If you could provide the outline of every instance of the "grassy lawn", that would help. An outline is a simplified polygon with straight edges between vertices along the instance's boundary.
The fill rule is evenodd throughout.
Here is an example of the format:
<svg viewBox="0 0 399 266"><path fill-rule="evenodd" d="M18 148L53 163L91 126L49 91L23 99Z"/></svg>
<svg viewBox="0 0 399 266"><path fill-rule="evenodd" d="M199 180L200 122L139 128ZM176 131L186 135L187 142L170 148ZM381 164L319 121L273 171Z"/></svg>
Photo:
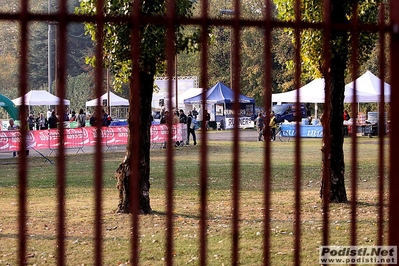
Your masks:
<svg viewBox="0 0 399 266"><path fill-rule="evenodd" d="M93 265L93 219L94 215L93 168L93 154L80 154L67 156L66 242L67 248L67 265ZM56 264L56 235L57 221L56 166L51 165L39 157L29 157L28 222L28 265ZM174 234L174 265L198 265L199 247L199 145L175 149ZM231 265L232 183L232 142L226 141L209 142L208 237L208 265ZM250 142L240 142L241 191L240 196L240 265L260 265L262 260L263 230L263 161L264 143ZM272 265L292 265L293 256L295 215L294 200L294 167L295 143L273 142L272 147L271 236ZM322 233L322 212L319 194L321 163L321 139L304 139L301 143L302 196L301 205L301 263L305 265L317 265ZM151 150L151 205L155 214L140 217L140 265L164 265L166 222L165 184L166 150ZM129 259L130 249L131 215L114 214L118 201L114 172L125 153L104 153L103 192L103 245L104 265L116 265ZM376 245L377 238L378 184L378 138L359 138L357 158L358 184L357 232L359 245ZM6 164L6 162L18 162L14 159L0 159L0 265L16 265L18 244L18 186L17 182L18 164ZM330 208L330 243L334 245L350 245L351 208L349 204L332 204ZM351 141L348 137L345 141L346 185L349 200L351 198Z"/></svg>

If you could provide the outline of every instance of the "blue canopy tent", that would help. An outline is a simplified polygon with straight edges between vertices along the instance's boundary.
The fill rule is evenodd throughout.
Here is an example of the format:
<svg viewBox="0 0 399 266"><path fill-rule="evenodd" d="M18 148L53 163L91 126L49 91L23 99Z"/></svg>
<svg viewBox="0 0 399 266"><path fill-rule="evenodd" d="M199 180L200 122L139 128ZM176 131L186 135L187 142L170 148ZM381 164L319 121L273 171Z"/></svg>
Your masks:
<svg viewBox="0 0 399 266"><path fill-rule="evenodd" d="M206 91L206 103L210 104L225 103L233 103L234 101L234 91L221 82L219 82L211 88ZM187 104L203 104L202 99L202 93L198 95L187 99L184 99L184 103ZM255 100L252 98L240 94L239 97L239 102L242 103L251 103L255 104Z"/></svg>
<svg viewBox="0 0 399 266"><path fill-rule="evenodd" d="M221 123L221 128L233 128L234 124L234 111L233 105L235 98L234 91L221 82L219 82L211 88L206 91L206 99L204 103L202 100L202 93L193 97L184 100L184 104L208 104L212 105L212 111L215 115L215 120L217 123ZM255 105L255 101L254 99L241 94L239 94L238 99L240 106L240 110L239 127L242 128L249 127L253 127L253 123L251 120L251 116L254 112Z"/></svg>

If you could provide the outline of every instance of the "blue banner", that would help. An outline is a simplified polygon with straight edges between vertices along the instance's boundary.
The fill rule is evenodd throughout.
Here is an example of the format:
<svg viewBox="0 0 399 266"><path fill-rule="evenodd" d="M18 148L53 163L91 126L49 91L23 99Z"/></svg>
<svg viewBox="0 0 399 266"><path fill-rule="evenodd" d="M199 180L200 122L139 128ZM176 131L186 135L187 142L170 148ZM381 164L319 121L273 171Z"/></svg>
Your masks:
<svg viewBox="0 0 399 266"><path fill-rule="evenodd" d="M309 138L322 138L323 134L323 127L319 125L300 125L300 137ZM281 124L281 129L284 131L288 132L289 136L294 137L296 136L296 125L294 124Z"/></svg>

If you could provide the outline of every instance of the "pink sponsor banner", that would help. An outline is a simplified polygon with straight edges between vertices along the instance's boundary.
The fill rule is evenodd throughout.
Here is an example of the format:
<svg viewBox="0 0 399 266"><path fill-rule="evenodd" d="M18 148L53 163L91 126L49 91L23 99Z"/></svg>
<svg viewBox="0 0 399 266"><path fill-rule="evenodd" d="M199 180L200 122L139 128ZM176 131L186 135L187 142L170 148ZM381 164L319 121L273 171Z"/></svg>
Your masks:
<svg viewBox="0 0 399 266"><path fill-rule="evenodd" d="M82 148L85 146L94 146L98 138L97 127L82 127L84 128L64 129L64 142L63 144L65 148ZM60 133L58 129L52 129L50 130L38 130L28 131L27 136L27 148L57 150L60 144ZM102 127L99 131L101 135L101 143L106 146L118 146L127 144L128 134L128 126L117 126L115 127ZM0 131L0 152L13 151L17 151L20 149L21 135L19 131ZM161 143L168 140L168 130L167 125L151 125L151 143ZM186 124L178 124L172 126L172 141L183 141L183 131L187 130Z"/></svg>
<svg viewBox="0 0 399 266"><path fill-rule="evenodd" d="M168 140L168 129L167 125L163 124L159 124L161 125L152 125L151 128L150 134L151 134L150 138L152 143L160 143L164 142ZM176 142L177 141L183 141L183 130L187 130L187 126L184 124L175 124L177 125L172 125L172 141Z"/></svg>
<svg viewBox="0 0 399 266"><path fill-rule="evenodd" d="M3 151L14 151L19 150L20 143L21 139L21 135L19 131L15 130L11 130L13 131L1 131L0 134L0 152Z"/></svg>

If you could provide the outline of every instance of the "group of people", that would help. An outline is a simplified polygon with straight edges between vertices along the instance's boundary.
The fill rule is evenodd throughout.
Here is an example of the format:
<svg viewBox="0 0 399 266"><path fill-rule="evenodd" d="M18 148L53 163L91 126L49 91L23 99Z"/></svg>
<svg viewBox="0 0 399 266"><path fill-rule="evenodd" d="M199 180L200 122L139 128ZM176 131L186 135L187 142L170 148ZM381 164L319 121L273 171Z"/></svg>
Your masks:
<svg viewBox="0 0 399 266"><path fill-rule="evenodd" d="M84 110L80 109L77 115L75 111L69 112L68 110L64 113L64 117L65 118L61 119L54 109L48 109L46 117L43 113L39 113L36 117L33 112L28 115L27 122L29 130L40 130L53 129L57 128L58 123L67 121L72 122L77 122L77 127L85 127L86 123L86 120L88 120L91 126L96 126L97 122L101 122L101 126L109 126L112 120L111 116L109 116L103 109L99 120L95 113L91 114L86 114Z"/></svg>
<svg viewBox="0 0 399 266"><path fill-rule="evenodd" d="M265 116L260 112L255 120L256 127L258 135L258 141L263 141L265 133L265 130L270 129L270 139L271 141L275 141L276 137L276 129L278 126L277 119L276 119L274 111L271 111L270 115L270 119L267 127L265 122Z"/></svg>
<svg viewBox="0 0 399 266"><path fill-rule="evenodd" d="M99 122L101 126L103 126L107 127L111 124L112 120L111 116L106 113L104 109L103 109L100 116L97 116L96 112L94 112L91 116L90 114L89 121L90 125L94 127L95 125L96 127ZM78 128L80 123L80 125L84 125L83 120L81 123L78 119Z"/></svg>
<svg viewBox="0 0 399 266"><path fill-rule="evenodd" d="M169 119L172 119L172 124L175 125L180 123L182 124L186 124L187 126L187 139L185 142L186 146L190 144L190 134L192 137L194 146L195 145L197 145L196 136L195 132L197 125L197 117L198 113L195 109L195 108L191 111L188 111L187 115L185 114L183 109L173 111L173 116L170 115L169 111L163 109L161 113L160 124L167 124ZM176 146L178 146L182 143L178 142L177 141ZM166 143L164 143L163 147L166 148Z"/></svg>

